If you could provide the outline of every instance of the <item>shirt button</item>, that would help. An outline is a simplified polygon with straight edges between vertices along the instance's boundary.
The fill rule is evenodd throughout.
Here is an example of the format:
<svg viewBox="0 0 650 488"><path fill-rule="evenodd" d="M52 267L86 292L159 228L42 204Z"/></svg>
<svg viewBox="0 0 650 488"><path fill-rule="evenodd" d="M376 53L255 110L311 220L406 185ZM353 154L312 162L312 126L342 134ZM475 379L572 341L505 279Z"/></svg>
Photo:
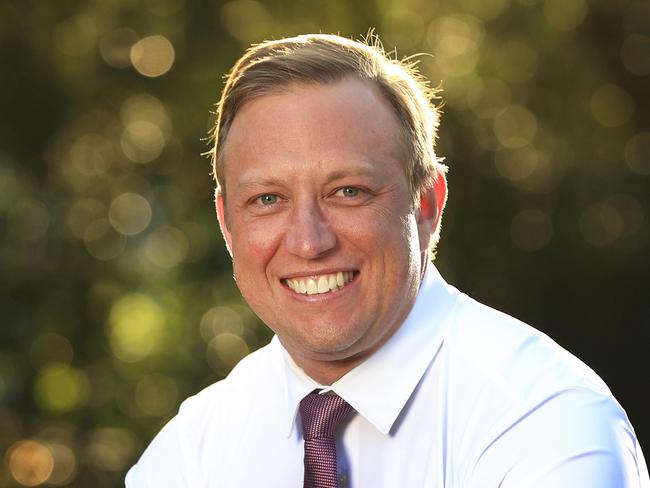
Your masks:
<svg viewBox="0 0 650 488"><path fill-rule="evenodd" d="M348 478L347 474L343 473L344 474L339 474L338 478L338 482L339 488L346 488L348 485Z"/></svg>

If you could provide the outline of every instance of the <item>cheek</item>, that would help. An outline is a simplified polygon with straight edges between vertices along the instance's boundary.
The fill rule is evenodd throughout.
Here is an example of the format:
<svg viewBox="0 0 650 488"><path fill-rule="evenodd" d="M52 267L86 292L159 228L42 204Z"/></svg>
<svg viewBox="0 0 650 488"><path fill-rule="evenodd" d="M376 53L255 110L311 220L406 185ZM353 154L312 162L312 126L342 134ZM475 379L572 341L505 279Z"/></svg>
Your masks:
<svg viewBox="0 0 650 488"><path fill-rule="evenodd" d="M337 218L336 228L340 234L344 235L352 242L369 246L378 251L384 248L392 253L398 250L405 250L414 246L418 248L418 236L415 218L412 214L399 215L390 211L377 212L374 208L372 211L351 213Z"/></svg>
<svg viewBox="0 0 650 488"><path fill-rule="evenodd" d="M270 260L275 253L282 239L282 233L278 225L271 222L249 222L232 229L233 264L236 269L250 269L262 266Z"/></svg>
<svg viewBox="0 0 650 488"><path fill-rule="evenodd" d="M382 280L386 286L402 286L410 281L410 277L419 275L420 262L419 243L419 238L415 216L411 214L399 216L395 215L375 222L373 233L374 237L372 241L373 253L381 262L383 276Z"/></svg>
<svg viewBox="0 0 650 488"><path fill-rule="evenodd" d="M329 215L330 226L333 231L338 235L352 241L366 244L368 240L379 246L380 242L378 239L386 234L390 229L394 230L395 219L381 212L376 208L354 208L348 209L344 208L331 211Z"/></svg>

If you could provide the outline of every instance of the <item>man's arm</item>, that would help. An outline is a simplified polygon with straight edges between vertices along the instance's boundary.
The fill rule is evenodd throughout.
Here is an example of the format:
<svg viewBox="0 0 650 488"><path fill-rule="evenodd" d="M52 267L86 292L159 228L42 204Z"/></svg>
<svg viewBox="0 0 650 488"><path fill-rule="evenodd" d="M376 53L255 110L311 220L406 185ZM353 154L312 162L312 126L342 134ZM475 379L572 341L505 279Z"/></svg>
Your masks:
<svg viewBox="0 0 650 488"><path fill-rule="evenodd" d="M475 487L485 486L486 479L497 481L500 488L650 488L647 468L639 444L623 409L612 398L586 389L576 388L557 393L521 415L516 422L497 434L491 444L480 456L469 485Z"/></svg>

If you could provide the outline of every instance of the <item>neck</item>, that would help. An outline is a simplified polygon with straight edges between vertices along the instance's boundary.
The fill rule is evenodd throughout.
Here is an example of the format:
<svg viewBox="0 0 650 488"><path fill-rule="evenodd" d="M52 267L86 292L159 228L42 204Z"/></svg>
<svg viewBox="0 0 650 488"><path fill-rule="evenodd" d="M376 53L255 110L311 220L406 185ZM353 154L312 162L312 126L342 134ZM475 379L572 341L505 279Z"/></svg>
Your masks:
<svg viewBox="0 0 650 488"><path fill-rule="evenodd" d="M390 338L403 322L404 318L400 318L397 322L399 325L383 338L372 346L362 351L348 356L343 353L339 356L333 356L328 353L302 354L285 346L281 338L279 338L295 364L300 368L312 379L321 385L326 386L330 386L366 360L385 344L386 341Z"/></svg>
<svg viewBox="0 0 650 488"><path fill-rule="evenodd" d="M362 357L348 358L343 360L333 361L321 361L303 357L298 358L292 357L295 362L308 376L321 385L326 386L330 386L365 360L366 356Z"/></svg>

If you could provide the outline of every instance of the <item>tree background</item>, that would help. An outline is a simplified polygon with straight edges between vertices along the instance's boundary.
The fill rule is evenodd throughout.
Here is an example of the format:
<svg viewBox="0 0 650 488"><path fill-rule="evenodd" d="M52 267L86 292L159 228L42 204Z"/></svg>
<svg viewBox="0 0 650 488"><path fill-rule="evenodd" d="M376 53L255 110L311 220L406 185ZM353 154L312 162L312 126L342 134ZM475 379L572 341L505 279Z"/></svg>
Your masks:
<svg viewBox="0 0 650 488"><path fill-rule="evenodd" d="M222 88L222 77L251 42L309 32L335 33L360 38L372 26L398 58L419 53L421 69L434 85L442 84L445 103L438 150L449 166L450 195L437 262L444 276L463 291L544 331L596 369L628 412L643 447L650 441L648 410L648 343L650 336L649 261L650 95L650 3L646 1L570 0L87 0L3 0L0 7L0 486L120 486L125 472L160 427L173 415L182 399L224 376L241 357L269 340L270 334L239 298L213 210L213 191L205 137L214 120L212 110Z"/></svg>

